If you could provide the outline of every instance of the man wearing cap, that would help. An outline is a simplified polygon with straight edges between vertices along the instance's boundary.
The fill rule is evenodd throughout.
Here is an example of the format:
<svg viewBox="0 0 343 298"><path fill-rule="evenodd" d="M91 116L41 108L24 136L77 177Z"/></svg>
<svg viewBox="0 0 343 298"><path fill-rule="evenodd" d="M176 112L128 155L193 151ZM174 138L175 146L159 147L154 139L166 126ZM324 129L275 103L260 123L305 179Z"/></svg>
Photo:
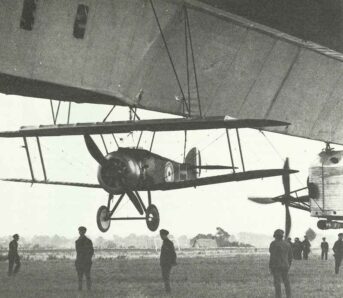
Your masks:
<svg viewBox="0 0 343 298"><path fill-rule="evenodd" d="M308 256L311 250L310 248L311 246L310 241L309 241L307 236L305 234L304 239L302 243L303 249L303 258L304 260L308 260Z"/></svg>
<svg viewBox="0 0 343 298"><path fill-rule="evenodd" d="M328 256L329 245L327 241L326 243L326 238L324 237L321 239L323 240L321 244L321 260L327 260Z"/></svg>
<svg viewBox="0 0 343 298"><path fill-rule="evenodd" d="M339 238L335 243L333 247L335 262L335 273L338 274L339 272L339 268L341 264L343 256L343 233L339 233L338 236Z"/></svg>
<svg viewBox="0 0 343 298"><path fill-rule="evenodd" d="M77 256L76 257L75 265L78 276L78 288L81 292L82 286L83 274L86 278L87 289L91 291L91 276L90 274L92 262L92 257L94 253L93 245L91 240L85 236L87 229L82 226L78 228L80 237L76 240L75 244Z"/></svg>
<svg viewBox="0 0 343 298"><path fill-rule="evenodd" d="M168 239L168 234L170 233L166 230L162 229L160 231L160 236L163 241L162 248L161 246L160 264L162 273L162 277L164 282L166 292L169 293L171 292L170 283L170 274L172 266L176 266L176 255L174 247L173 242Z"/></svg>
<svg viewBox="0 0 343 298"><path fill-rule="evenodd" d="M269 250L270 252L270 258L269 267L274 279L275 295L276 298L281 297L281 280L283 281L285 288L287 298L291 298L291 289L288 274L292 261L292 249L289 243L283 240L283 236L284 232L280 229L277 229L274 233L273 238L274 236L275 240L271 242Z"/></svg>
<svg viewBox="0 0 343 298"><path fill-rule="evenodd" d="M301 260L302 258L302 244L299 238L297 237L296 236L293 246L293 258L296 260Z"/></svg>
<svg viewBox="0 0 343 298"><path fill-rule="evenodd" d="M20 258L18 254L18 244L19 236L18 234L14 234L13 237L13 239L9 244L8 260L9 260L8 276L18 273L19 270L21 265L20 262ZM15 263L15 267L13 271L13 269Z"/></svg>

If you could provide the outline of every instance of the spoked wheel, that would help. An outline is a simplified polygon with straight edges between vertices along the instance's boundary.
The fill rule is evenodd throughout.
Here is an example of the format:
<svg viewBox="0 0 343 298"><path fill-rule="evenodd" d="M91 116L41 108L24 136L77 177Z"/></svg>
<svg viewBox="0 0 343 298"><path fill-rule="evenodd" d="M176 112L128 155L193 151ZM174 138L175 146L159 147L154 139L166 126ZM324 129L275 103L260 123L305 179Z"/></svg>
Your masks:
<svg viewBox="0 0 343 298"><path fill-rule="evenodd" d="M156 231L159 225L160 219L158 210L156 206L155 205L151 205L147 208L146 213L146 223L150 231Z"/></svg>
<svg viewBox="0 0 343 298"><path fill-rule="evenodd" d="M109 218L109 211L107 207L106 206L102 206L98 209L97 216L97 223L98 227L101 232L107 232L110 227L111 220Z"/></svg>

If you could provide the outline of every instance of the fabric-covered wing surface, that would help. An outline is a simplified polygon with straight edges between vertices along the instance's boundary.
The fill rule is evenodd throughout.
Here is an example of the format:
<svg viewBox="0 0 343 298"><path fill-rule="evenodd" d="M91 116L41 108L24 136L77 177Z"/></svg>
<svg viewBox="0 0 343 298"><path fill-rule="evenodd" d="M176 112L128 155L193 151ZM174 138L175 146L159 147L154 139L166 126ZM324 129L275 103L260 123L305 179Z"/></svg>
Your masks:
<svg viewBox="0 0 343 298"><path fill-rule="evenodd" d="M207 5L195 0L176 1L168 0L154 0L153 2L184 92L187 96L187 79L185 33L185 12L182 4L186 2L199 83L200 99L204 116L214 116L229 115L236 118L272 119L292 123L288 128L272 128L271 130L302 137L343 144L343 102L339 99L343 96L342 55L309 42L305 42ZM80 102L133 105L148 109L181 115L183 111L182 104L174 99L181 94L171 66L149 2L140 0L88 0L89 11L85 39L74 39L72 29L78 0L38 1L33 29L27 32L19 28L23 0L0 0L0 40L8 41L0 44L0 92ZM200 113L197 104L194 74L190 72L191 115L196 116ZM142 88L143 94L140 101L136 96ZM191 61L190 50L188 46L189 62Z"/></svg>
<svg viewBox="0 0 343 298"><path fill-rule="evenodd" d="M343 104L340 99L343 94L343 55L329 50L309 42L305 42L206 5L202 4L197 1L189 0L187 3L200 89L201 106L205 116L214 116L224 113L236 118L274 119L291 123L288 128L271 128L270 130L301 137L343 144L343 123L341 119L343 112ZM165 30L165 34L181 78L185 78L185 45L182 41L184 34L182 21L174 21ZM149 85L154 91L154 95L142 104L150 108L168 96L166 92L169 79L165 79L161 84ZM199 114L196 98L195 85L191 77L192 116ZM163 77L162 70L159 75Z"/></svg>

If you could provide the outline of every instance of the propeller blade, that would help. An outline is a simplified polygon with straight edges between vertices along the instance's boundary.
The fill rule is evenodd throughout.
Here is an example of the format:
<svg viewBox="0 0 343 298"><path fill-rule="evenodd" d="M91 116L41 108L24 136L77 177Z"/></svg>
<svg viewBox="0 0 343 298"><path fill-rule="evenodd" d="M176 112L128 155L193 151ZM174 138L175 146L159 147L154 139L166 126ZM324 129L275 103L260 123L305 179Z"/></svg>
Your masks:
<svg viewBox="0 0 343 298"><path fill-rule="evenodd" d="M291 217L290 213L289 206L288 204L285 204L285 212L286 210L285 219L285 239L287 239L290 233L291 229Z"/></svg>
<svg viewBox="0 0 343 298"><path fill-rule="evenodd" d="M289 161L287 157L286 160L284 164L284 172L282 176L282 180L284 189L285 195L287 197L287 201L290 195L290 180L289 169L290 171L289 165Z"/></svg>
<svg viewBox="0 0 343 298"><path fill-rule="evenodd" d="M261 204L269 204L276 203L276 202L273 198L269 197L248 197L248 199L256 203Z"/></svg>
<svg viewBox="0 0 343 298"><path fill-rule="evenodd" d="M133 204L141 216L142 215L144 214L144 211L140 203L138 198L137 197L134 193L135 192L130 191L126 191L126 193L130 200Z"/></svg>
<svg viewBox="0 0 343 298"><path fill-rule="evenodd" d="M99 148L97 146L93 139L89 136L91 135L84 135L85 142L88 150L91 155L100 165L104 165L106 162L106 160L103 155Z"/></svg>

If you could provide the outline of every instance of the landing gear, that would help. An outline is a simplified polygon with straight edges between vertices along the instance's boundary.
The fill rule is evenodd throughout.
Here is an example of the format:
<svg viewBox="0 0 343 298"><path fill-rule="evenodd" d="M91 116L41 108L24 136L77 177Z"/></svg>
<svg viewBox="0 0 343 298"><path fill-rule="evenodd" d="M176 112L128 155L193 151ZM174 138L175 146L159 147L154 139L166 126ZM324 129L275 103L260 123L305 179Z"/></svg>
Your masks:
<svg viewBox="0 0 343 298"><path fill-rule="evenodd" d="M146 213L146 224L150 231L156 231L159 225L160 219L158 210L156 206L155 205L151 205L147 208Z"/></svg>
<svg viewBox="0 0 343 298"><path fill-rule="evenodd" d="M101 232L107 232L110 227L111 219L110 221L109 214L109 210L105 205L101 206L100 207L98 210L96 220L97 218L97 223L98 227Z"/></svg>
<svg viewBox="0 0 343 298"><path fill-rule="evenodd" d="M101 232L107 232L110 227L111 221L116 220L145 220L148 228L151 231L155 231L158 229L160 220L159 213L157 207L151 203L151 194L148 190L148 205L146 208L143 201L138 192L127 191L127 193L121 194L117 201L111 210L111 204L114 195L110 194L108 200L107 206L101 206L98 210L96 219L98 227ZM114 212L115 212L125 195L126 194L129 199L132 203L140 215L146 215L139 217L113 217Z"/></svg>

